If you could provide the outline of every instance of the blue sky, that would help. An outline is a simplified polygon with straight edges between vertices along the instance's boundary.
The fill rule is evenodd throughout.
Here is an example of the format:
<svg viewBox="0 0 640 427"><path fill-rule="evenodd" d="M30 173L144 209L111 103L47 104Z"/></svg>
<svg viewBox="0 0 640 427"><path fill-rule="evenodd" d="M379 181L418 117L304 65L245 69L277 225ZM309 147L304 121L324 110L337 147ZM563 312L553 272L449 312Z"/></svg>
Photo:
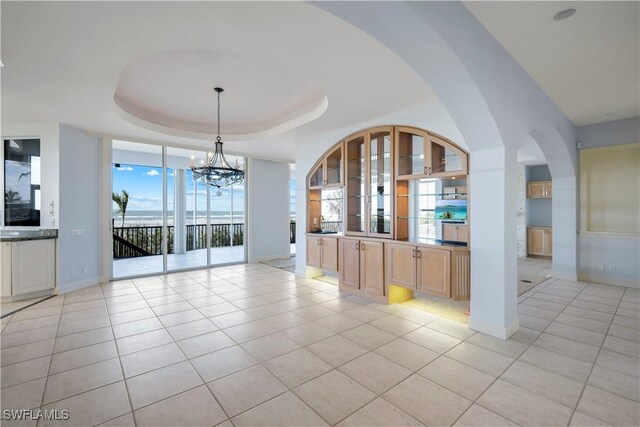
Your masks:
<svg viewBox="0 0 640 427"><path fill-rule="evenodd" d="M125 189L129 194L128 210L147 210L158 211L162 210L162 168L125 164L120 164L120 167L112 167L112 174L113 192L119 193ZM219 211L230 209L231 200L229 188L221 188L221 196L215 196L215 191L211 191L212 210ZM243 211L244 185L234 186L234 211ZM196 189L197 190L198 211L206 211L206 186L199 182ZM187 207L189 211L193 209L194 192L191 171L187 170L186 180L188 184L187 199ZM168 195L168 209L173 210L173 197L174 185L173 170L169 168L167 177ZM114 211L118 208L114 205Z"/></svg>

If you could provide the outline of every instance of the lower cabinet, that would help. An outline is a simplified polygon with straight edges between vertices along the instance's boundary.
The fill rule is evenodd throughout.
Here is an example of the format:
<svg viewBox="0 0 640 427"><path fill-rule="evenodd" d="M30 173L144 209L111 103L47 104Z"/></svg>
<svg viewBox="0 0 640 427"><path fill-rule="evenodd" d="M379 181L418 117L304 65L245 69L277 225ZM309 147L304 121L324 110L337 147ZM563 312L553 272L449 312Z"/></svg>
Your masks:
<svg viewBox="0 0 640 427"><path fill-rule="evenodd" d="M384 295L384 243L354 239L340 239L339 261L340 285L347 288L358 289L366 293L380 296Z"/></svg>
<svg viewBox="0 0 640 427"><path fill-rule="evenodd" d="M468 226L464 224L458 224L442 223L442 239L446 241L468 242Z"/></svg>
<svg viewBox="0 0 640 427"><path fill-rule="evenodd" d="M1 272L0 277L2 284L2 297L12 297L53 289L55 285L55 239L45 239L43 240L31 240L10 242L2 242L1 253Z"/></svg>
<svg viewBox="0 0 640 427"><path fill-rule="evenodd" d="M389 275L388 279L390 284L445 297L451 297L451 251L397 244L387 244L387 255Z"/></svg>
<svg viewBox="0 0 640 427"><path fill-rule="evenodd" d="M338 238L307 237L307 248L306 252L307 256L307 265L331 271L338 271Z"/></svg>
<svg viewBox="0 0 640 427"><path fill-rule="evenodd" d="M527 249L528 255L545 256L552 256L552 229L544 227L531 227L527 229Z"/></svg>

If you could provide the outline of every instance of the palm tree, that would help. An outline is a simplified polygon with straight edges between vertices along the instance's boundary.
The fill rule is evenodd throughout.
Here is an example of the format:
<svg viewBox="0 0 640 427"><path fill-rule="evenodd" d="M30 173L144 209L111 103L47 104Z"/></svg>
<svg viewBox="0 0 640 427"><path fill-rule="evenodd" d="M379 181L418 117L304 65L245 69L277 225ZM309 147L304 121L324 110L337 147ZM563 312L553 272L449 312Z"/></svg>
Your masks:
<svg viewBox="0 0 640 427"><path fill-rule="evenodd" d="M5 203L11 203L20 202L22 199L20 193L16 191L14 191L9 188L9 189L5 190Z"/></svg>
<svg viewBox="0 0 640 427"><path fill-rule="evenodd" d="M125 216L128 203L129 196L127 191L123 189L121 194L116 193L112 193L112 200L117 204L119 211L117 212L122 214L122 227L124 227L125 221Z"/></svg>

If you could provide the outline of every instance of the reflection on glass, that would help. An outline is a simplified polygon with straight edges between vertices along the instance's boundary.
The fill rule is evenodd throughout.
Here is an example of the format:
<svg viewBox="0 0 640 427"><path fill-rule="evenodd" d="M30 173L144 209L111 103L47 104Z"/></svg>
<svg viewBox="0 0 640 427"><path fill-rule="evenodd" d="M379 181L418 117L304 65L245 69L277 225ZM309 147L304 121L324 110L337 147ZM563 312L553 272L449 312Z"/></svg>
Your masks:
<svg viewBox="0 0 640 427"><path fill-rule="evenodd" d="M391 155L391 136L389 131L384 131L375 133L371 135L370 149L370 225L369 232L379 234L390 234L391 230Z"/></svg>
<svg viewBox="0 0 640 427"><path fill-rule="evenodd" d="M347 220L347 231L356 232L365 232L365 220L366 206L365 201L366 151L364 136L360 136L346 142L346 154L347 164L346 168L347 176L347 180L346 184L347 190L348 215Z"/></svg>
<svg viewBox="0 0 640 427"><path fill-rule="evenodd" d="M41 175L40 164L40 139L4 139L4 200L5 204L4 219L4 226L40 226L41 199L40 194L40 179Z"/></svg>
<svg viewBox="0 0 640 427"><path fill-rule="evenodd" d="M326 173L327 177L326 185L331 185L340 184L341 180L342 172L342 151L340 147L331 153L327 158L327 169Z"/></svg>
<svg viewBox="0 0 640 427"><path fill-rule="evenodd" d="M436 197L437 199L436 188L437 184L435 180L418 180L409 182L409 218L409 239L413 241L426 238L431 239L436 239L436 223L435 219Z"/></svg>
<svg viewBox="0 0 640 427"><path fill-rule="evenodd" d="M310 187L320 187L325 183L323 182L324 178L323 174L324 168L322 162L318 167L313 173L310 178L310 184L309 182Z"/></svg>
<svg viewBox="0 0 640 427"><path fill-rule="evenodd" d="M401 131L398 135L399 140L398 141L398 175L405 176L424 173L424 136Z"/></svg>
<svg viewBox="0 0 640 427"><path fill-rule="evenodd" d="M462 170L462 158L457 153L434 140L431 145L432 173L454 172Z"/></svg>

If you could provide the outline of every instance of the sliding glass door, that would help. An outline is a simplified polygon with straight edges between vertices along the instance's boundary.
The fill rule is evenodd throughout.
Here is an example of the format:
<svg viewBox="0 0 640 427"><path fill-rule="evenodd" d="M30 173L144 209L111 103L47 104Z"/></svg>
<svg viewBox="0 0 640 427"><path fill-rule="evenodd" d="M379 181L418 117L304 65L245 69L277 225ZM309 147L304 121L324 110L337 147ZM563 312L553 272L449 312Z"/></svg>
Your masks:
<svg viewBox="0 0 640 427"><path fill-rule="evenodd" d="M222 188L212 187L194 180L190 168L193 161L198 162L206 156L206 152L202 151L127 142L114 140L112 145L113 255L113 278L120 278L198 268L214 265L245 262L245 199L244 183ZM244 163L243 157L227 156L229 161L242 167Z"/></svg>
<svg viewBox="0 0 640 427"><path fill-rule="evenodd" d="M113 140L112 149L112 206L113 274L114 278L160 273L164 272L163 255L163 205L164 201L163 180L163 148L158 146Z"/></svg>

